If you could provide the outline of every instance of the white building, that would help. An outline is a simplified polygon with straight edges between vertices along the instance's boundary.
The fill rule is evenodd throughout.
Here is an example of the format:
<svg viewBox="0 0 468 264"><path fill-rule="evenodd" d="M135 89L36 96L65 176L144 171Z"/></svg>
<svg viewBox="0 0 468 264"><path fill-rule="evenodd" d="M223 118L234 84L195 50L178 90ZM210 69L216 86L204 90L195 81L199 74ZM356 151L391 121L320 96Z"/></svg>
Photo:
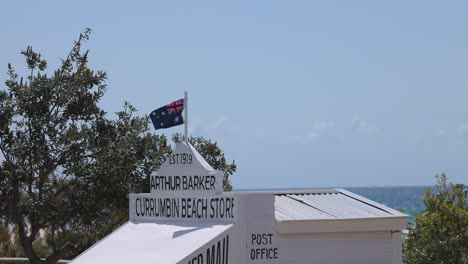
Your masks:
<svg viewBox="0 0 468 264"><path fill-rule="evenodd" d="M342 189L314 190L255 191L251 192L222 192L222 173L213 169L190 144L180 143L158 172L151 176L151 194L130 194L130 221L73 260L72 264L105 263L173 264L177 263L192 264L228 264L233 263L244 264L265 263L304 264L349 263L364 264L368 263L393 264L402 262L402 249L401 232L407 226L407 216L397 211Z"/></svg>

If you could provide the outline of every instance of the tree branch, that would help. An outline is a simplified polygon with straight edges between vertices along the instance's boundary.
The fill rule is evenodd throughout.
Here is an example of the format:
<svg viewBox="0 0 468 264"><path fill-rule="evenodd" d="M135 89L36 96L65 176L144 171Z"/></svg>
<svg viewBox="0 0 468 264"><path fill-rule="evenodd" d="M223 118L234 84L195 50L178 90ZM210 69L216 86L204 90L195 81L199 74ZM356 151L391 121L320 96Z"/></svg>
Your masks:
<svg viewBox="0 0 468 264"><path fill-rule="evenodd" d="M39 263L40 259L37 255L32 246L33 239L31 239L31 236L27 236L26 231L26 226L22 217L18 209L19 199L19 187L17 182L15 182L9 192L9 209L18 227L18 233L20 238L20 242L27 256L32 263Z"/></svg>
<svg viewBox="0 0 468 264"><path fill-rule="evenodd" d="M54 264L56 263L66 255L77 248L78 247L67 242L60 250L56 251L45 259L45 262L48 264Z"/></svg>

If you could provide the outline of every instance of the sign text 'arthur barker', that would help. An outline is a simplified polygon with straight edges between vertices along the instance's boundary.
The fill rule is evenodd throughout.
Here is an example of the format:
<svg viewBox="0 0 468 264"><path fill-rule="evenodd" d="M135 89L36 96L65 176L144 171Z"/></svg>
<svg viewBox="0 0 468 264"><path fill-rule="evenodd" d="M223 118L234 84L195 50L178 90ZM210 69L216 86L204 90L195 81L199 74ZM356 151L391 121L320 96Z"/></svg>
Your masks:
<svg viewBox="0 0 468 264"><path fill-rule="evenodd" d="M187 191L212 190L216 190L216 177L212 175L200 176L195 175L185 176L163 176L153 175L150 179L150 186L152 191L178 191L182 190Z"/></svg>

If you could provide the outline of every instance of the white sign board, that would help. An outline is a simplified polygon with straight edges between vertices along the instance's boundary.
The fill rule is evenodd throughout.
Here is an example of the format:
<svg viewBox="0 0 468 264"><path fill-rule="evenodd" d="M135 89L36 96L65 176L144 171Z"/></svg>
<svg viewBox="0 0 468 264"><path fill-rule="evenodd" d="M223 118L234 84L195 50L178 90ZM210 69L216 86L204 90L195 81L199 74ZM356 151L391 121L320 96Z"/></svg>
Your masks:
<svg viewBox="0 0 468 264"><path fill-rule="evenodd" d="M130 194L129 200L130 218L131 222L150 222L188 220L199 221L222 222L234 222L237 214L237 203L234 195L230 195L222 194L223 186L223 171L218 171L213 169L190 144L183 142L178 144L173 153L166 158L166 160L159 170L150 177L150 185L151 193L145 194Z"/></svg>
<svg viewBox="0 0 468 264"><path fill-rule="evenodd" d="M185 143L179 143L173 153L166 158L166 160L159 170L150 177L150 186L151 194L160 196L175 197L189 194L195 196L209 196L221 194L223 190L223 172L213 169L192 146Z"/></svg>
<svg viewBox="0 0 468 264"><path fill-rule="evenodd" d="M222 195L207 197L179 196L180 197L162 197L149 194L130 194L130 220L133 222L153 222L162 221L185 220L197 220L223 222L234 222L237 214L237 204L235 196L231 195Z"/></svg>

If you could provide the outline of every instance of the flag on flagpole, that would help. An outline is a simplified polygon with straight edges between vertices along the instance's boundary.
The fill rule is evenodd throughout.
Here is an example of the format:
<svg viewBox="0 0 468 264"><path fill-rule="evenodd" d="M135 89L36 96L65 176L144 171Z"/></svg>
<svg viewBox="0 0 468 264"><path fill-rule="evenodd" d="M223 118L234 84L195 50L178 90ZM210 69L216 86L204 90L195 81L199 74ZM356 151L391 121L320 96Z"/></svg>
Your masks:
<svg viewBox="0 0 468 264"><path fill-rule="evenodd" d="M158 129L167 128L179 125L184 124L184 121L182 117L182 113L184 109L184 99L180 99L169 104L165 106L159 108L151 112L150 117L154 126L156 130Z"/></svg>

